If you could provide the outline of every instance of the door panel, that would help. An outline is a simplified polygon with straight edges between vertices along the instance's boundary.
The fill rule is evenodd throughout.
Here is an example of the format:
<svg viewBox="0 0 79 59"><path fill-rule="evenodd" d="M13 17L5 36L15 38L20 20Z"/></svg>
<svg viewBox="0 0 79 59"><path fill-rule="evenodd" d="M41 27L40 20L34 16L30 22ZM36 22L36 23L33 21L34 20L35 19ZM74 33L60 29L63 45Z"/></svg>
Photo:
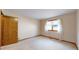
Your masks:
<svg viewBox="0 0 79 59"><path fill-rule="evenodd" d="M18 38L17 34L18 30L17 27L18 29L17 22L17 18L13 17L5 16L3 16L2 23L3 24L2 27L2 45L6 45L14 43L18 41L17 36Z"/></svg>
<svg viewBox="0 0 79 59"><path fill-rule="evenodd" d="M0 16L0 47L1 45L1 14Z"/></svg>

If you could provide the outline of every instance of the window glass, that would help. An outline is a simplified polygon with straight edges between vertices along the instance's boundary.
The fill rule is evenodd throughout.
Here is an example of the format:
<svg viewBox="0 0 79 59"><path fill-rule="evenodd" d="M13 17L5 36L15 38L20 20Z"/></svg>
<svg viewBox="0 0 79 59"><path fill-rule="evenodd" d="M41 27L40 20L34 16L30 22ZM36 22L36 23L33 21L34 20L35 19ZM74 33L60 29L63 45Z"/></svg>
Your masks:
<svg viewBox="0 0 79 59"><path fill-rule="evenodd" d="M57 32L61 31L61 20L59 19L51 21L50 20L46 22L45 29L47 31L57 31Z"/></svg>

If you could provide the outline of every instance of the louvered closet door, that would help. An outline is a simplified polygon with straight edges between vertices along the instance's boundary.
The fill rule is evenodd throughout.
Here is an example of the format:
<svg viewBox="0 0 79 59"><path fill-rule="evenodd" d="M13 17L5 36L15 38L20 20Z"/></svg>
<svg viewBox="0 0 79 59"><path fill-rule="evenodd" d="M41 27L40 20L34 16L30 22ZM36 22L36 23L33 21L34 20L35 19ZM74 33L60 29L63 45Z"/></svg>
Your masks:
<svg viewBox="0 0 79 59"><path fill-rule="evenodd" d="M8 45L14 43L16 43L18 40L18 34L17 36L18 32L18 27L17 18L8 16L3 16L2 19L2 45Z"/></svg>

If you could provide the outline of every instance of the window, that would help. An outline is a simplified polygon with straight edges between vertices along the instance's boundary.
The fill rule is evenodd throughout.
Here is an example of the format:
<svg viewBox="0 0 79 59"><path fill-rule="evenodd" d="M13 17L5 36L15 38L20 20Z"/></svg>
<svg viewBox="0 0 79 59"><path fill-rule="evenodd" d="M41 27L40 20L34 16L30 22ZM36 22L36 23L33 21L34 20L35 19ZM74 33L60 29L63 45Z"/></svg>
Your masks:
<svg viewBox="0 0 79 59"><path fill-rule="evenodd" d="M55 20L49 20L46 22L45 29L47 31L52 31L57 32L61 31L61 20L59 19Z"/></svg>

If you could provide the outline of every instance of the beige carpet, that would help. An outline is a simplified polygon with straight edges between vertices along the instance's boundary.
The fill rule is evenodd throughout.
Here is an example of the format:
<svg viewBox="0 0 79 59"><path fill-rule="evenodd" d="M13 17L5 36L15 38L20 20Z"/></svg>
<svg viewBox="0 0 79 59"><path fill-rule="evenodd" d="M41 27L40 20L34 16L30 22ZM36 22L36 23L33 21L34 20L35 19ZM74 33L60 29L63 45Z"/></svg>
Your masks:
<svg viewBox="0 0 79 59"><path fill-rule="evenodd" d="M52 39L50 39L46 37L39 36L39 37L32 38L23 40L18 42L18 43L13 44L1 47L2 50L76 50L77 48L76 49L75 45L72 44L67 42L62 42L58 40Z"/></svg>

